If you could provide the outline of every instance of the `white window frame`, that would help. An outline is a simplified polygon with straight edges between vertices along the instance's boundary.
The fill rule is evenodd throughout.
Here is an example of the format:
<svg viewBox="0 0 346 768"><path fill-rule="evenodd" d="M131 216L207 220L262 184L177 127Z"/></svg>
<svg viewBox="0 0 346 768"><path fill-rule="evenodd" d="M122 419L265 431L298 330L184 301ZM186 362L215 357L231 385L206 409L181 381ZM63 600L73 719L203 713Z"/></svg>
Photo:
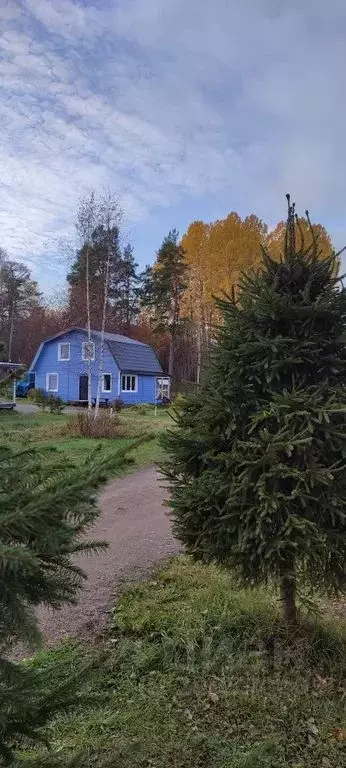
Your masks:
<svg viewBox="0 0 346 768"><path fill-rule="evenodd" d="M70 343L68 342L60 342L58 345L58 360L64 362L66 362L70 360ZM68 346L68 357L62 357L61 352L61 348L64 346Z"/></svg>
<svg viewBox="0 0 346 768"><path fill-rule="evenodd" d="M113 385L112 378L112 374L110 373L103 373L102 376L102 393L111 393L112 389L112 383ZM104 380L105 382L105 376L109 376L110 378L110 387L109 389L105 389Z"/></svg>
<svg viewBox="0 0 346 768"><path fill-rule="evenodd" d="M132 374L122 374L121 377L121 392L124 393L130 394L134 394L138 392L138 375ZM134 377L135 381L135 389L129 389L123 388L123 378L127 379L127 377Z"/></svg>
<svg viewBox="0 0 346 768"><path fill-rule="evenodd" d="M92 362L95 361L95 342L91 341L84 341L86 342L82 342L82 360L88 362L88 361ZM86 357L85 354L85 349L86 345L88 345L91 344L93 345L93 353L92 357Z"/></svg>
<svg viewBox="0 0 346 768"><path fill-rule="evenodd" d="M46 373L46 391L49 392L58 392L59 390L59 374L56 372L50 372ZM56 388L49 388L49 377L52 376L56 376L57 381L57 385Z"/></svg>

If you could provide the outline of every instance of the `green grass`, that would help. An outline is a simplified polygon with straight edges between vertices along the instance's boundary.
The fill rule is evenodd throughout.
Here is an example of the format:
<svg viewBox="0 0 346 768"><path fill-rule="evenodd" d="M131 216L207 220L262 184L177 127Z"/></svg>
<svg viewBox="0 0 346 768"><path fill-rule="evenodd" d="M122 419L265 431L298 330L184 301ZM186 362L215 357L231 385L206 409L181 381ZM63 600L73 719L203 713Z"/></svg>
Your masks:
<svg viewBox="0 0 346 768"><path fill-rule="evenodd" d="M60 415L45 413L24 414L19 412L0 412L0 442L9 444L13 447L19 449L30 446L51 446L66 454L67 458L76 463L82 462L100 444L105 452L113 452L115 446L129 444L134 437L147 433L150 438L133 451L134 469L160 462L163 456L163 452L159 440L159 436L170 424L170 418L167 411L159 411L156 416L154 408L145 407L141 413L133 409L124 409L120 415L121 422L129 436L120 438L116 440L72 437L66 436L66 424L71 415L64 413Z"/></svg>
<svg viewBox="0 0 346 768"><path fill-rule="evenodd" d="M46 731L52 747L52 754L27 752L22 755L25 765L57 766L87 768L220 768L342 768L345 764L345 743L337 739L345 725L346 626L344 621L327 618L322 622L304 619L296 630L289 632L280 625L275 598L269 591L240 589L226 574L215 568L197 565L182 557L174 560L156 575L152 581L127 590L112 615L110 633L103 649L103 656L85 684L85 690L91 697L91 705L58 717ZM66 643L55 650L42 652L34 662L50 670L54 686L55 664L59 662L58 681L71 676L82 659L87 660L100 653Z"/></svg>

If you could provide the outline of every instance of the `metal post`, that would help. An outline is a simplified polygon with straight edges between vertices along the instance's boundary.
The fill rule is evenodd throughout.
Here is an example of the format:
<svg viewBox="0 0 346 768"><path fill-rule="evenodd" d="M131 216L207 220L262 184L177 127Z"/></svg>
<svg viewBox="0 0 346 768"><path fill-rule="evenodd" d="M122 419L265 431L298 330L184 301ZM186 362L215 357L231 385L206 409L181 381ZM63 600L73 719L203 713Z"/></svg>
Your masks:
<svg viewBox="0 0 346 768"><path fill-rule="evenodd" d="M155 385L155 416L157 416L158 412L157 400L158 398L157 397L158 391L160 395L160 387L162 387L162 379L158 378L156 378Z"/></svg>

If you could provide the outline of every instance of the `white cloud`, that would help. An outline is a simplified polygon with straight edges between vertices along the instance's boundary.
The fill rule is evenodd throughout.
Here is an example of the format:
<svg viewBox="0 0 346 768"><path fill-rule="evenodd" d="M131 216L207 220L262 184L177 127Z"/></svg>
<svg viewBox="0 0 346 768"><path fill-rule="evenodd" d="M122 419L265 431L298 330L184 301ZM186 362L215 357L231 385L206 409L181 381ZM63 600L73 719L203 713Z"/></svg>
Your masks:
<svg viewBox="0 0 346 768"><path fill-rule="evenodd" d="M39 268L44 255L55 252L59 239L70 231L79 196L105 184L121 194L130 222L148 217L154 208L197 200L220 199L220 207L239 208L243 214L253 210L272 223L283 212L283 194L289 189L304 209L307 205L324 224L332 221L337 241L343 230L343 169L346 158L343 133L346 51L343 40L346 29L346 8L342 0L308 0L303 4L294 0L288 5L281 0L245 0L240 4L217 0L213 4L182 0L101 0L93 3L86 0L10 0L1 4L2 48L0 121L1 131L1 244L15 257L28 259Z"/></svg>

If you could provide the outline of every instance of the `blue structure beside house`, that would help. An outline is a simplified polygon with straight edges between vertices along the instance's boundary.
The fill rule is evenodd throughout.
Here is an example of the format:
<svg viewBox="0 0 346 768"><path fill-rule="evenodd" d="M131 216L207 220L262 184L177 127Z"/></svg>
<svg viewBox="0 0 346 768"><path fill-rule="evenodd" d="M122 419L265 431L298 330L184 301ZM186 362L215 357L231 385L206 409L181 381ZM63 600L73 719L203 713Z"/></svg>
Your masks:
<svg viewBox="0 0 346 768"><path fill-rule="evenodd" d="M101 348L101 332L91 331L91 340L89 344L87 331L80 328L72 328L47 339L41 344L28 371L35 374L35 387L59 396L66 402L86 402L88 398L88 381L89 357L91 372L91 395L94 400L97 394L98 377ZM112 401L119 397L126 404L155 403L158 390L163 390L159 385L164 373L152 347L120 334L105 333L101 390L101 399ZM169 384L169 379L165 376L165 381Z"/></svg>

